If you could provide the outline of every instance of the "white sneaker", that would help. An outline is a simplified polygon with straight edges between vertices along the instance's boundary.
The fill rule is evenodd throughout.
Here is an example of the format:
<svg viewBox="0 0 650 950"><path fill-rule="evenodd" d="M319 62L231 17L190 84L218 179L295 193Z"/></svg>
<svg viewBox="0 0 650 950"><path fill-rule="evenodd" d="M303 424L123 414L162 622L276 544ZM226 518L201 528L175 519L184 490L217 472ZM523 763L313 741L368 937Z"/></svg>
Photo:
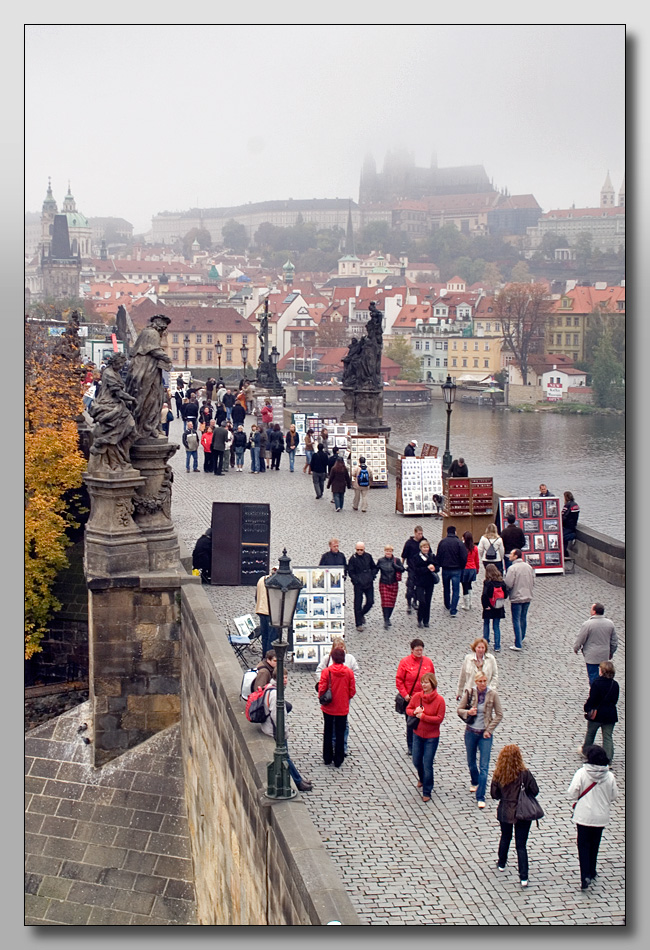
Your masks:
<svg viewBox="0 0 650 950"><path fill-rule="evenodd" d="M522 652L522 648L514 645L510 646L509 649L513 651Z"/></svg>
<svg viewBox="0 0 650 950"><path fill-rule="evenodd" d="M476 792L478 788L478 785L474 785L470 784L469 789L470 792Z"/></svg>
<svg viewBox="0 0 650 950"><path fill-rule="evenodd" d="M485 801L479 801L478 803L478 807L479 809L483 809L487 806L486 805Z"/></svg>
<svg viewBox="0 0 650 950"><path fill-rule="evenodd" d="M527 887L528 885L528 880L521 880L521 882L520 882L522 887Z"/></svg>

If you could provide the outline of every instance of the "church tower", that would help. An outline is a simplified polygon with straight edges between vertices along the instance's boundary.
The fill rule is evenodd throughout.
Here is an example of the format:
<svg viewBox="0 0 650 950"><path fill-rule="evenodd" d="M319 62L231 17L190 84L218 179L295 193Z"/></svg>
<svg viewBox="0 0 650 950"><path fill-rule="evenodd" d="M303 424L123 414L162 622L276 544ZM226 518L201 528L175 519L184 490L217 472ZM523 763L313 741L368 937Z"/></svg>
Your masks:
<svg viewBox="0 0 650 950"><path fill-rule="evenodd" d="M606 179L601 189L600 196L600 207L602 208L615 207L615 191L612 185L608 170Z"/></svg>
<svg viewBox="0 0 650 950"><path fill-rule="evenodd" d="M74 198L71 193L70 182L68 182L68 192L64 200L62 211L65 213L72 213L76 212L76 203Z"/></svg>
<svg viewBox="0 0 650 950"><path fill-rule="evenodd" d="M619 191L618 198L618 207L625 207L625 176L624 174L622 183Z"/></svg>
<svg viewBox="0 0 650 950"><path fill-rule="evenodd" d="M43 203L41 218L41 251L47 250L51 246L52 238L52 233L54 218L58 211L57 204L53 196L51 188L51 178L48 178L48 187L46 197Z"/></svg>

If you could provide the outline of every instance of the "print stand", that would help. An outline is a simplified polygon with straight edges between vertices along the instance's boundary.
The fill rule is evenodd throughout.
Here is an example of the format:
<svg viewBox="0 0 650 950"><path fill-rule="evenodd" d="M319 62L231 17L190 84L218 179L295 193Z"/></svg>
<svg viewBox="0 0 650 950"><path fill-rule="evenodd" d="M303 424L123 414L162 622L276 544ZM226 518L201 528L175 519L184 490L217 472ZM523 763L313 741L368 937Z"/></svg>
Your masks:
<svg viewBox="0 0 650 950"><path fill-rule="evenodd" d="M333 636L344 636L345 620L345 592L343 567L302 567L293 569L294 575L300 578L305 585L299 595L293 623L293 662L297 665L318 664L323 657L329 655Z"/></svg>
<svg viewBox="0 0 650 950"><path fill-rule="evenodd" d="M511 513L515 515L517 524L524 532L526 540L522 553L523 559L528 562L537 574L564 573L564 551L560 499L556 497L538 497L534 498L500 498L500 513L502 530L507 524L507 516Z"/></svg>

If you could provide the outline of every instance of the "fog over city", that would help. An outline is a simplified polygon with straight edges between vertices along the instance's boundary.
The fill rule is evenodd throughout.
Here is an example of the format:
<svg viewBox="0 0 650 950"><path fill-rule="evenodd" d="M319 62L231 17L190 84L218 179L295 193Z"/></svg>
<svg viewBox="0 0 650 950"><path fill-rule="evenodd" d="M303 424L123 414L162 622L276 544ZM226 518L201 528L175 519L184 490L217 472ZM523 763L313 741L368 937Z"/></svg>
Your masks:
<svg viewBox="0 0 650 950"><path fill-rule="evenodd" d="M25 52L25 211L40 212L49 179L59 205L69 187L85 216L121 216L132 223L136 233L148 231L155 213L290 198L359 198L359 177L364 158L371 153L381 170L387 150L404 149L414 156L416 166L429 166L434 155L439 167L482 164L497 190L534 195L541 208L596 207L607 171L616 190L623 180L625 155L625 29L623 25L220 26L219 25L27 25Z"/></svg>

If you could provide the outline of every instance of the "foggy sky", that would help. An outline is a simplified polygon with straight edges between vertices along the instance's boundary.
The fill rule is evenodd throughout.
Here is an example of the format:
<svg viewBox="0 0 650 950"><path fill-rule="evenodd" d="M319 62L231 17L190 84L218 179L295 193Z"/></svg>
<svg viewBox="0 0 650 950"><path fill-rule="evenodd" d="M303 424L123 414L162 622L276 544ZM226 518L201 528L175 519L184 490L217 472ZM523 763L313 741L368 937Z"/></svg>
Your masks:
<svg viewBox="0 0 650 950"><path fill-rule="evenodd" d="M408 148L419 165L428 165L435 151L439 166L483 164L494 185L515 194L532 193L544 211L571 206L596 208L607 170L617 193L625 170L625 35L624 26L584 25L211 26L127 25L27 26L25 52L25 210L40 212L49 177L60 210L69 182L79 210L88 216L126 217L138 232L148 230L155 213L287 198L336 197L357 200L361 164L370 151L381 169L387 148Z"/></svg>

